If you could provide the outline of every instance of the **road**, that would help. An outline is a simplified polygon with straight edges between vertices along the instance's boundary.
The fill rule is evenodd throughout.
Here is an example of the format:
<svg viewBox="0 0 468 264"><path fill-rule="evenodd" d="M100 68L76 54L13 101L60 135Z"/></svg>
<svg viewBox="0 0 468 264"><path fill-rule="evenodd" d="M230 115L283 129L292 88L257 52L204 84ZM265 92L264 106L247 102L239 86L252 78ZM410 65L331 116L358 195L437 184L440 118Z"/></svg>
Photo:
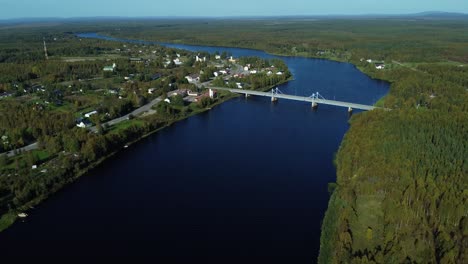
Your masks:
<svg viewBox="0 0 468 264"><path fill-rule="evenodd" d="M121 117L111 120L103 124L104 125L111 126L117 124L126 120L128 120L130 115L137 116L141 114L150 110L155 104L159 103L162 99L163 98L159 97L147 104L141 107L136 109L130 113ZM19 153L38 149L40 145L36 142L16 150ZM14 150L5 153L8 157L12 157L16 155ZM94 126L89 128L89 130L93 132L97 132L97 128Z"/></svg>
<svg viewBox="0 0 468 264"><path fill-rule="evenodd" d="M113 119L107 122L102 124L102 125L109 126L115 125L129 119L129 115L136 116L137 116L141 114L150 110L155 105L161 101L162 101L162 97L158 97L147 104L141 107L136 109L130 113L121 117ZM94 126L89 128L89 130L93 132L97 132L97 128L98 127Z"/></svg>

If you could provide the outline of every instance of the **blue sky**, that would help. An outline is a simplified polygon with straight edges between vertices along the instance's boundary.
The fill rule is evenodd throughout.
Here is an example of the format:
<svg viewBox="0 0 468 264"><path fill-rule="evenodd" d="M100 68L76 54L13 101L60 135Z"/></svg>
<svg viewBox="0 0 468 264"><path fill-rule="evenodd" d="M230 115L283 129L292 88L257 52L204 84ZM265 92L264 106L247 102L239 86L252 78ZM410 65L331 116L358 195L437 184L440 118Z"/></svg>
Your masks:
<svg viewBox="0 0 468 264"><path fill-rule="evenodd" d="M183 0L50 0L0 0L0 19L35 17L79 17L102 16L123 16L128 17L151 16L266 16L289 15L315 15L338 14L393 14L410 13L426 11L443 11L468 13L468 0L324 0L318 1L312 0Z"/></svg>

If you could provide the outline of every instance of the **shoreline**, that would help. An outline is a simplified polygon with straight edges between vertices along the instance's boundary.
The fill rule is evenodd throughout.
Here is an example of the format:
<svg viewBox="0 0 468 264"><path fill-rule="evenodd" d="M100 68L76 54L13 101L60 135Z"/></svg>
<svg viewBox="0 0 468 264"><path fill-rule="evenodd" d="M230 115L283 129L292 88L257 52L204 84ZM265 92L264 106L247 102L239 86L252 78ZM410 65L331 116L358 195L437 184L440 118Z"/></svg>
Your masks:
<svg viewBox="0 0 468 264"><path fill-rule="evenodd" d="M19 218L18 214L28 211L33 207L48 199L51 195L55 195L56 193L65 189L68 185L73 183L80 179L83 176L100 165L107 160L124 150L125 150L125 146L120 149L110 153L91 163L85 168L81 170L73 177L63 182L63 184L59 187L54 188L51 192L46 195L37 197L21 207L17 210L8 212L0 216L0 233L12 226ZM220 105L230 100L240 96L239 94L230 93L227 96L211 105L207 108L201 109L199 111L193 112L186 116L180 117L170 121L165 125L147 133L134 140L124 143L127 147L137 143L142 140L149 137L163 129L183 120L187 119L191 117L211 110L215 107ZM274 87L286 83L294 79L292 76L290 78L280 83L259 89L257 90L264 91L268 90Z"/></svg>

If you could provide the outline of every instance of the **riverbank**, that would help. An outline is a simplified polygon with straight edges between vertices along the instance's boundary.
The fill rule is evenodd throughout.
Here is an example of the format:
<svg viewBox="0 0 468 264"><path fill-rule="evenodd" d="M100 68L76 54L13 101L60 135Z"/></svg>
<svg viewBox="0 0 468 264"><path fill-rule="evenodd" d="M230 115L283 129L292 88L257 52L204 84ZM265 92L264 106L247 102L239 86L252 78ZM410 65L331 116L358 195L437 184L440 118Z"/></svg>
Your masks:
<svg viewBox="0 0 468 264"><path fill-rule="evenodd" d="M17 221L19 213L26 212L35 206L36 206L68 185L74 182L101 164L108 159L114 156L121 151L124 151L126 147L130 146L178 122L199 114L209 111L221 104L232 99L241 96L237 94L225 92L212 104L204 108L202 108L188 114L169 121L163 126L146 133L131 141L124 142L121 149L108 154L89 164L86 168L82 168L75 176L69 179L52 189L45 195L37 197L16 210L5 214L0 217L0 232L7 229ZM279 83L257 90L266 91L277 86L293 80L292 76L288 79Z"/></svg>
<svg viewBox="0 0 468 264"><path fill-rule="evenodd" d="M337 168L337 187L331 196L326 214L323 220L319 263L350 262L364 262L373 261L377 263L391 262L400 263L410 261L421 263L441 262L450 263L463 262L463 233L466 228L463 211L464 206L463 189L466 173L462 165L466 156L466 129L462 124L468 120L466 112L466 93L463 80L464 72L461 67L426 63L423 70L418 71L397 67L378 71L360 61L354 61L355 67L372 78L391 82L392 86L387 96L376 103L391 107L394 111L383 113L376 111L369 112L353 117L348 131L338 151ZM429 230L444 230L435 234Z"/></svg>

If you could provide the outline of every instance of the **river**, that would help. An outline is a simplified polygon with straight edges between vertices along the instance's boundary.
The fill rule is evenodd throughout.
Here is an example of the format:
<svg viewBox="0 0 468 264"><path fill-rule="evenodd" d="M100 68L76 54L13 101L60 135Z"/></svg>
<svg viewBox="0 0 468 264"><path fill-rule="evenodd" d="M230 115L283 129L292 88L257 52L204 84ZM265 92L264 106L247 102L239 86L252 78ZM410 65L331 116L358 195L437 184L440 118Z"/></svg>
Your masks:
<svg viewBox="0 0 468 264"><path fill-rule="evenodd" d="M283 100L272 104L268 98L251 97L247 99L240 97L224 103L208 111L177 123L133 145L109 159L73 184L65 188L29 212L27 220L18 222L0 235L1 254L9 256L70 256L93 257L100 256L150 258L155 261L165 259L169 263L178 262L189 263L201 261L208 263L244 262L271 263L315 263L318 257L321 225L328 201L327 183L335 181L334 154L349 126L347 109L322 105L315 112L307 103ZM286 62L294 76L294 80L279 87L283 93L308 96L317 91L326 98L365 104L372 104L386 94L389 88L388 83L371 79L349 64L326 60L295 57L279 57ZM167 46L194 51L228 51L236 57L242 56L277 57L261 51L244 49L165 44ZM78 36L122 41L87 32Z"/></svg>

